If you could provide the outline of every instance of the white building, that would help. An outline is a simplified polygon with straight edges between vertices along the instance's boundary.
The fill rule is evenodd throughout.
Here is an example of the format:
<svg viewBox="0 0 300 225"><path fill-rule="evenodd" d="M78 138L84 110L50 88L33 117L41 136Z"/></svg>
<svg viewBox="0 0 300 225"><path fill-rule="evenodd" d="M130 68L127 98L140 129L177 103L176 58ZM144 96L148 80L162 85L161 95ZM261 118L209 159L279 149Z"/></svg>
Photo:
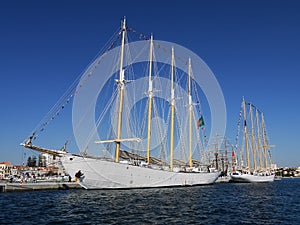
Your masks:
<svg viewBox="0 0 300 225"><path fill-rule="evenodd" d="M41 153L42 156L45 160L46 167L58 164L59 160L59 157L56 157L52 155L45 153Z"/></svg>
<svg viewBox="0 0 300 225"><path fill-rule="evenodd" d="M13 169L13 165L9 162L5 161L7 162L0 162L0 178L2 179L6 177L9 177L11 174L11 170Z"/></svg>
<svg viewBox="0 0 300 225"><path fill-rule="evenodd" d="M277 164L271 164L271 169L273 170L277 170L278 169Z"/></svg>

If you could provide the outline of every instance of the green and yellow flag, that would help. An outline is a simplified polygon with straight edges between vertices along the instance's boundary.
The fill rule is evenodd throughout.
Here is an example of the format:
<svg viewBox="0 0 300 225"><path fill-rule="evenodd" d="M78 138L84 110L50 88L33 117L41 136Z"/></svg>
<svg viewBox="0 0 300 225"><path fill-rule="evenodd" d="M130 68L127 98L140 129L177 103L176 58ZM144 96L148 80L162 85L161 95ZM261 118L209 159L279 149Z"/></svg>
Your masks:
<svg viewBox="0 0 300 225"><path fill-rule="evenodd" d="M201 116L198 121L197 123L197 127L198 129L202 126L204 126L204 121L203 116Z"/></svg>

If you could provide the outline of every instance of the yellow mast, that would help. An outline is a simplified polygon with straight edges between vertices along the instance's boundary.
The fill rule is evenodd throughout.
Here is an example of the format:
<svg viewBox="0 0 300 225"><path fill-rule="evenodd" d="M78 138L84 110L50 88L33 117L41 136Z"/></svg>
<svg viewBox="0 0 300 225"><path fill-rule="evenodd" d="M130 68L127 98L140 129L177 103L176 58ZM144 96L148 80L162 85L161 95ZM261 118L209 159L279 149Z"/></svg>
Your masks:
<svg viewBox="0 0 300 225"><path fill-rule="evenodd" d="M188 75L188 89L189 107L189 166L191 167L193 166L192 157L192 105L193 107L192 103L191 88L191 59L189 58Z"/></svg>
<svg viewBox="0 0 300 225"><path fill-rule="evenodd" d="M152 111L153 91L152 80L152 66L153 48L153 36L151 35L150 43L149 68L149 88L148 92L149 98L148 117L148 130L147 134L148 138L147 147L147 163L149 166L150 162L150 147L151 129Z"/></svg>
<svg viewBox="0 0 300 225"><path fill-rule="evenodd" d="M171 70L171 102L170 100L171 106L171 123L170 140L170 170L173 171L173 166L174 148L174 123L175 105L175 101L174 84L174 69L175 65L174 54L174 49L172 46L172 53Z"/></svg>
<svg viewBox="0 0 300 225"><path fill-rule="evenodd" d="M254 125L253 115L253 111L252 109L253 107L251 102L250 104L250 111L251 127L251 135L252 143L251 143L253 155L253 161L254 171L256 171L257 167L256 160L256 156L255 141Z"/></svg>
<svg viewBox="0 0 300 225"><path fill-rule="evenodd" d="M220 169L218 167L218 157L219 153L218 144L218 135L216 135L215 151L214 155L215 157L215 166L216 170Z"/></svg>
<svg viewBox="0 0 300 225"><path fill-rule="evenodd" d="M260 171L262 171L262 159L261 148L260 137L261 139L260 133L259 118L258 111L256 108L256 117L257 133L257 138L258 144L257 148L259 156L259 159Z"/></svg>
<svg viewBox="0 0 300 225"><path fill-rule="evenodd" d="M121 136L122 119L123 103L124 88L125 84L124 73L123 65L124 55L124 47L126 32L126 21L125 17L123 21L122 32L122 39L120 57L120 68L118 84L119 84L119 91L120 99L119 106L118 119L117 136L117 140L120 140ZM117 141L116 144L116 152L115 161L118 162L119 162L120 145L120 141Z"/></svg>
<svg viewBox="0 0 300 225"><path fill-rule="evenodd" d="M267 145L265 131L265 127L264 116L262 113L262 130L263 142L264 158L265 170L269 169L268 168L267 155Z"/></svg>
<svg viewBox="0 0 300 225"><path fill-rule="evenodd" d="M243 101L244 115L244 131L246 146L246 153L247 163L248 173L250 173L250 157L249 150L248 135L247 130L246 115L247 115L246 112L246 104L244 99L243 97Z"/></svg>

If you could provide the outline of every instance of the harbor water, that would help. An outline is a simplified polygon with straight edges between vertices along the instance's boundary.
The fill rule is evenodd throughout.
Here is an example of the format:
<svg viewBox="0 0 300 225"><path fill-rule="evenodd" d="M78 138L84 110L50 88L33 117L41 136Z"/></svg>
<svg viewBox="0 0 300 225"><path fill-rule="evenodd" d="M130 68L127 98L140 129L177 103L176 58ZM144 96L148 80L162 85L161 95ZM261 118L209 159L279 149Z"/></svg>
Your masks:
<svg viewBox="0 0 300 225"><path fill-rule="evenodd" d="M0 217L0 224L296 224L300 224L300 179L289 178L269 183L244 184L224 183L219 183L207 186L154 189L118 190L78 190L40 191L20 192L0 193L1 210Z"/></svg>

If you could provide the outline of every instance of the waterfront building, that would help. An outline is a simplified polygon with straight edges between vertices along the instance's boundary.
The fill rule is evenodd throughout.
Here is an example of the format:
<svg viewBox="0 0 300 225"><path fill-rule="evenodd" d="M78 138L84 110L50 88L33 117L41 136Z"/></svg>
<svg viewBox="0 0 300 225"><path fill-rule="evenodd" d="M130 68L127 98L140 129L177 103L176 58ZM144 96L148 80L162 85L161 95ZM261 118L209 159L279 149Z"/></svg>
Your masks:
<svg viewBox="0 0 300 225"><path fill-rule="evenodd" d="M11 174L11 170L13 169L13 165L9 162L7 161L3 161L5 162L0 162L0 179L3 179L10 176Z"/></svg>

